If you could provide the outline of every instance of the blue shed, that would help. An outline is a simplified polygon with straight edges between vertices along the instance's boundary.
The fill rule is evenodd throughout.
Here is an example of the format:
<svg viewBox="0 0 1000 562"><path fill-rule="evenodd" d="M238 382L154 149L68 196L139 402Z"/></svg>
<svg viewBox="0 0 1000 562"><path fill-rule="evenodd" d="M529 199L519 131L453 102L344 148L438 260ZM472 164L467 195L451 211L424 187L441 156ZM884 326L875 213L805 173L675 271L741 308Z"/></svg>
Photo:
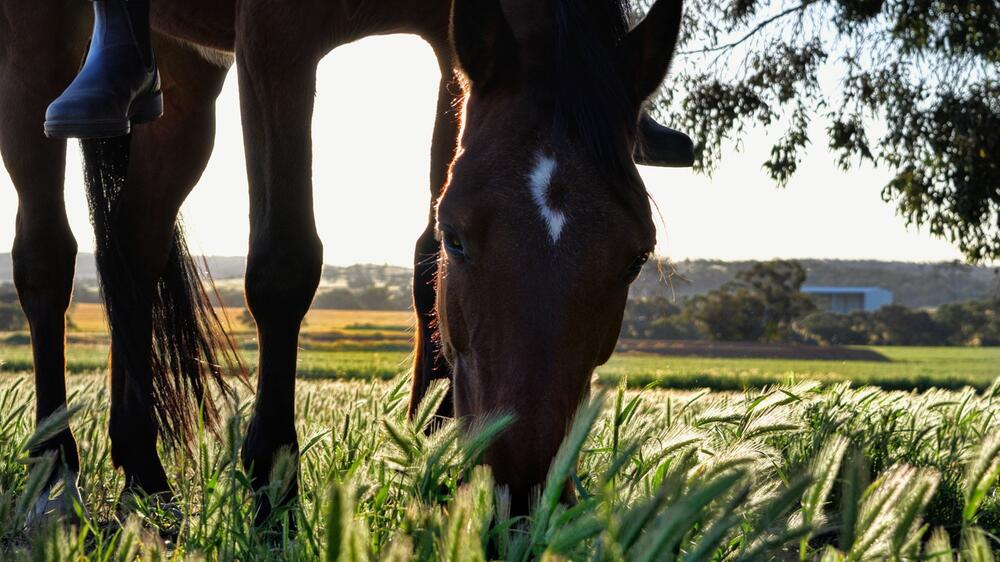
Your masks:
<svg viewBox="0 0 1000 562"><path fill-rule="evenodd" d="M893 303L893 295L891 291L878 287L843 287L821 286L802 286L801 291L812 296L820 308L830 312L841 313L845 314L857 311L873 311Z"/></svg>

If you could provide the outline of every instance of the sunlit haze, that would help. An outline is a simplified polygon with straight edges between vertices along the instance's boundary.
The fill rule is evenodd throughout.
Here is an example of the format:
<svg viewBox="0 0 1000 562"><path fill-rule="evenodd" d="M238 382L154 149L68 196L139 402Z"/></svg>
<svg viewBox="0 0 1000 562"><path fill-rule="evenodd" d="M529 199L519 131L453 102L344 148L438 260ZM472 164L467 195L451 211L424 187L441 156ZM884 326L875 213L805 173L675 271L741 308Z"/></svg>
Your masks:
<svg viewBox="0 0 1000 562"><path fill-rule="evenodd" d="M314 185L317 221L327 264L374 263L409 265L415 240L424 227L429 204L428 173L431 129L439 74L430 48L414 37L396 36L363 40L336 50L320 64L314 124ZM640 169L661 213L658 253L678 260L688 258L756 259L800 257L924 261L960 259L960 253L948 243L911 228L879 197L888 172L869 168L840 173L823 140L812 147L789 187L778 190L760 167L770 148L769 139L760 134L749 137L742 152L730 152L711 178L685 170ZM244 255L248 246L247 189L235 70L218 102L218 136L214 154L204 176L182 209L193 252L215 255ZM70 153L66 196L71 225L83 251L91 251L92 241L81 177L79 156L75 146ZM0 252L10 251L14 234L16 194L5 172L0 177ZM813 138L824 139L821 128Z"/></svg>

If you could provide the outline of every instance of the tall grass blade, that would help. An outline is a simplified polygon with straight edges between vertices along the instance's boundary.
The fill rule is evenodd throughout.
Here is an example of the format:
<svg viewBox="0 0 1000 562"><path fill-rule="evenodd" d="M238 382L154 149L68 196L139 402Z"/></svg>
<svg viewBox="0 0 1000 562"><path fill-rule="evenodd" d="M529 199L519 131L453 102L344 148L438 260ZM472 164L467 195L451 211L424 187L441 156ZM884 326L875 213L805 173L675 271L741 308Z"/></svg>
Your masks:
<svg viewBox="0 0 1000 562"><path fill-rule="evenodd" d="M993 432L984 439L974 459L969 465L966 473L963 491L965 505L962 512L963 523L967 526L973 523L980 506L992 487L996 485L998 477L1000 477L1000 434Z"/></svg>
<svg viewBox="0 0 1000 562"><path fill-rule="evenodd" d="M617 543L624 552L632 547L638 539L642 531L660 510L664 503L678 497L682 494L689 472L695 467L697 456L695 450L690 449L672 462L670 469L663 478L653 497L631 508L622 515L618 526L617 537Z"/></svg>
<svg viewBox="0 0 1000 562"><path fill-rule="evenodd" d="M741 471L731 471L690 491L673 504L669 509L657 517L646 530L644 536L636 543L634 553L630 558L633 562L651 562L655 560L673 561L673 550L690 528L698 524L706 515L703 511L711 502L723 497L745 478L746 474Z"/></svg>
<svg viewBox="0 0 1000 562"><path fill-rule="evenodd" d="M894 524L895 528L891 537L890 548L890 554L900 559L913 557L919 553L919 543L926 529L921 526L921 517L927 505L936 491L939 479L937 474L927 469L919 473L912 483L908 486L899 502L894 508L896 520Z"/></svg>
<svg viewBox="0 0 1000 562"><path fill-rule="evenodd" d="M39 445L54 437L61 432L69 427L70 420L83 409L83 405L79 404L75 404L67 408L62 406L52 414L37 424L35 431L25 440L21 446L22 451L27 452L32 450Z"/></svg>
<svg viewBox="0 0 1000 562"><path fill-rule="evenodd" d="M325 539L324 561L329 562L339 562L343 548L344 538L347 534L344 526L348 525L353 514L350 509L349 500L346 496L344 489L341 485L335 483L330 485L327 496L327 504L325 524Z"/></svg>
<svg viewBox="0 0 1000 562"><path fill-rule="evenodd" d="M6 523L7 532L23 527L28 521L31 516L34 505L39 500L52 476L57 463L55 452L50 452L35 459L16 505L14 518Z"/></svg>
<svg viewBox="0 0 1000 562"><path fill-rule="evenodd" d="M533 520L532 545L543 546L545 536L548 532L550 520L562 494L564 484L569 478L571 472L575 467L584 443L589 433L602 409L606 396L605 392L601 392L591 400L583 404L578 410L568 433L551 464L542 494L535 510Z"/></svg>
<svg viewBox="0 0 1000 562"><path fill-rule="evenodd" d="M924 560L927 562L954 562L950 538L947 532L944 528L938 527L933 530L929 539L924 549Z"/></svg>
<svg viewBox="0 0 1000 562"><path fill-rule="evenodd" d="M836 434L825 444L813 462L810 471L812 478L812 483L807 489L802 499L802 517L805 524L812 525L822 519L822 511L840 469L840 465L849 442L847 438Z"/></svg>
<svg viewBox="0 0 1000 562"><path fill-rule="evenodd" d="M962 562L995 562L994 554L985 533L980 529L973 527L965 530L962 536L962 554L961 558Z"/></svg>
<svg viewBox="0 0 1000 562"><path fill-rule="evenodd" d="M842 464L842 481L840 501L840 534L839 547L845 551L850 551L855 541L855 532L864 493L870 484L869 465L863 451L856 447L851 447L847 453L845 460Z"/></svg>
<svg viewBox="0 0 1000 562"><path fill-rule="evenodd" d="M412 425L415 430L421 432L427 431L433 420L434 416L439 409L441 404L447 396L450 389L450 381L446 379L438 379L431 382L424 397L421 401L413 418Z"/></svg>

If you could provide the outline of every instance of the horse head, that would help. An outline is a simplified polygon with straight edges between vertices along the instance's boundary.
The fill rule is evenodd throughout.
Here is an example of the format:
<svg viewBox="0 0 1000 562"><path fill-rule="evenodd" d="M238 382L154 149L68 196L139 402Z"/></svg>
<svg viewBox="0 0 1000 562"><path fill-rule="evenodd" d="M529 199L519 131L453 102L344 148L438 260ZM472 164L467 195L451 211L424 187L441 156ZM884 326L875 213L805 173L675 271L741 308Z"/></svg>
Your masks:
<svg viewBox="0 0 1000 562"><path fill-rule="evenodd" d="M486 452L484 461L492 467L497 482L510 487L515 511L526 512L532 489L542 482L579 404L587 395L595 368L607 361L616 346L629 287L653 251L656 236L649 199L633 156L662 165L690 165L691 144L685 135L658 125L643 114L642 103L658 89L668 69L682 19L680 0L659 0L642 22L629 31L623 7L616 0L455 0L452 15L452 36L466 92L459 150L437 209L437 233L442 246L439 260L437 309L442 351L453 367L455 411L460 418L476 418L496 412L512 412L517 420Z"/></svg>

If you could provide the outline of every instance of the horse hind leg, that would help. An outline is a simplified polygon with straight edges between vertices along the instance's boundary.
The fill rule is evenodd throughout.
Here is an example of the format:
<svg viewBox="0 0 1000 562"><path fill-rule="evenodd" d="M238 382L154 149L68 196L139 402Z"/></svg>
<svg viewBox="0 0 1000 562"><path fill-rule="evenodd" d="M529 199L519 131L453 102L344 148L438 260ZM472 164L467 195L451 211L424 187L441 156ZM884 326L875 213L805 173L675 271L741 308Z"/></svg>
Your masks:
<svg viewBox="0 0 1000 562"><path fill-rule="evenodd" d="M15 285L30 328L34 369L36 425L66 407L65 362L65 317L72 291L77 245L68 223L63 196L66 142L45 139L42 130L46 106L74 76L89 30L86 7L66 2L67 6L17 5L18 30L50 29L59 31L43 34L14 31L4 36L0 57L0 151L18 195L16 231L12 252ZM54 513L73 514L73 502L81 502L75 479L80 467L77 443L68 426L36 446L29 454L34 458L55 455L55 470L31 512L35 520ZM12 8L0 5L1 12Z"/></svg>
<svg viewBox="0 0 1000 562"><path fill-rule="evenodd" d="M134 493L156 495L161 502L172 502L171 487L156 448L157 438L184 449L198 427L197 413L214 414L210 383L229 391L220 363L241 370L235 349L212 311L175 219L181 204L200 177L212 152L214 137L214 103L228 70L203 60L194 50L161 36L155 38L167 110L160 121L136 128L131 138L87 142L85 150L99 254L98 260L112 332L111 407L110 431L113 463L125 473L125 488L120 503L125 509Z"/></svg>

